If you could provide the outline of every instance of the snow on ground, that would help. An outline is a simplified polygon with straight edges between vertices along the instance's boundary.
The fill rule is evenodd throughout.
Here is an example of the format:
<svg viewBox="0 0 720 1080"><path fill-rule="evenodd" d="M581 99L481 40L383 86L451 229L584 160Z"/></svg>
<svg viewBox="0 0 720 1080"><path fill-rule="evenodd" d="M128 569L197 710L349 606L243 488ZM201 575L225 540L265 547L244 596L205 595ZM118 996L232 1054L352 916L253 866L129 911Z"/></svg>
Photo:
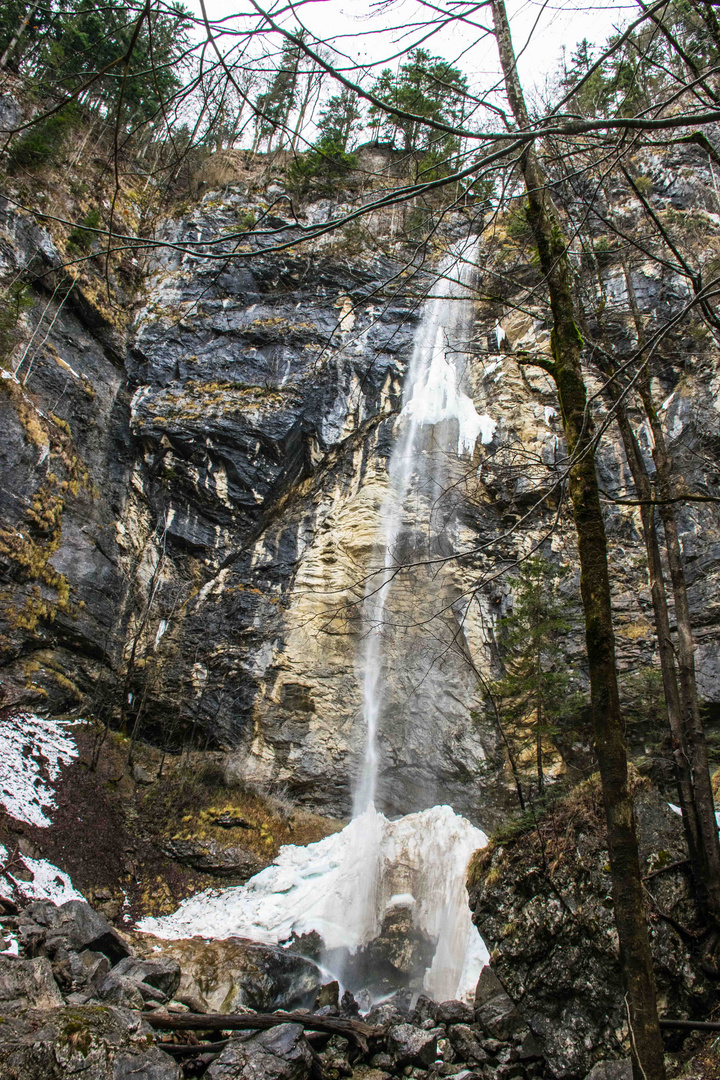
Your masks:
<svg viewBox="0 0 720 1080"><path fill-rule="evenodd" d="M56 804L52 784L60 774L61 766L69 763L79 755L68 724L55 720L42 718L30 713L19 713L0 722L0 803L11 817L35 826L46 827L52 823L46 812Z"/></svg>
<svg viewBox="0 0 720 1080"><path fill-rule="evenodd" d="M0 891L4 891L10 884L10 891L26 901L49 900L58 905L74 899L84 900L82 894L75 889L69 876L56 866L43 859L35 859L18 854L9 865L7 848L0 843ZM16 876L17 872L27 870L32 876L30 882Z"/></svg>
<svg viewBox="0 0 720 1080"><path fill-rule="evenodd" d="M339 832L306 847L284 845L274 863L242 886L221 890L208 890L184 901L172 916L143 919L137 928L161 938L174 939L198 935L208 938L244 937L271 945L289 941L294 936L317 930L329 950L345 946L351 951L378 936L386 910L401 904L412 909L414 925L437 943L434 958L425 978L425 989L438 1000L471 997L488 954L471 920L465 884L468 863L473 853L488 842L484 833L443 805L391 821L371 808Z"/></svg>

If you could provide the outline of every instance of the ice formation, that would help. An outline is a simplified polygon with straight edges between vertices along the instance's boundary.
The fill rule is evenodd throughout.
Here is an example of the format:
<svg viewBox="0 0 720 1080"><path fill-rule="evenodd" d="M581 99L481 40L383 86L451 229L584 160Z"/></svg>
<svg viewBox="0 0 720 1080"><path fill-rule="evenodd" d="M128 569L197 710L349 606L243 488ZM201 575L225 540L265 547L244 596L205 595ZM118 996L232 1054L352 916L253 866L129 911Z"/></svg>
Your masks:
<svg viewBox="0 0 720 1080"><path fill-rule="evenodd" d="M446 806L438 806L391 821L372 808L354 819L344 830L306 847L284 846L274 863L243 885L218 892L210 889L183 902L174 915L144 919L137 928L161 938L183 938L197 935L209 938L243 937L275 945L314 930L321 935L328 949L345 947L353 950L376 938L387 910L397 905L411 907L414 925L436 943L433 961L425 977L425 990L438 1000L470 998L488 954L471 920L465 884L468 863L473 852L487 843L485 834ZM375 899L371 906L360 900L369 894Z"/></svg>
<svg viewBox="0 0 720 1080"><path fill-rule="evenodd" d="M57 720L45 719L29 713L19 713L4 719L1 727L0 754L0 802L11 817L35 826L46 827L52 823L46 812L56 804L52 784L59 776L62 766L68 764L79 755L67 724Z"/></svg>
<svg viewBox="0 0 720 1080"><path fill-rule="evenodd" d="M402 415L412 418L419 425L433 425L450 420L456 420L458 424L457 455L468 454L472 456L478 436L483 444L491 443L496 425L495 421L486 414L478 414L472 399L459 388L455 364L448 357L449 346L446 339L447 329L441 325L437 330L430 364L421 374L414 387L413 395L404 407Z"/></svg>

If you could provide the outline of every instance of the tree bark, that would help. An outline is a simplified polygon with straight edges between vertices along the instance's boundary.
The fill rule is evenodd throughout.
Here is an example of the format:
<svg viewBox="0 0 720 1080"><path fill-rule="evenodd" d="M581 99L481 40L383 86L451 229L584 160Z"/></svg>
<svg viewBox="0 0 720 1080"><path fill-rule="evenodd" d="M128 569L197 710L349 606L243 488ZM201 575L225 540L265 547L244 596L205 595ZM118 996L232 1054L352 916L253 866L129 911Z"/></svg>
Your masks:
<svg viewBox="0 0 720 1080"><path fill-rule="evenodd" d="M700 858L701 841L677 678L665 582L656 527L650 479L617 383L610 382L610 394L633 481L640 504L640 511L648 565L648 573L668 721L673 744L673 763L689 856L698 903L704 911L707 907L707 887ZM614 373L605 364L600 367L604 375L612 380Z"/></svg>
<svg viewBox="0 0 720 1080"><path fill-rule="evenodd" d="M677 630L677 666L683 733L688 757L697 830L700 871L704 884L704 895L700 897L716 931L720 931L720 848L707 749L699 706L694 656L694 644L685 575L674 504L673 465L667 446L663 427L654 404L648 368L641 368L637 386L654 440L653 458L656 466L660 516L665 536L665 543L673 592ZM638 345L642 350L646 343L643 323L634 291L631 275L625 265L624 271L630 305L636 327Z"/></svg>
<svg viewBox="0 0 720 1080"><path fill-rule="evenodd" d="M633 803L628 784L628 773L618 692L606 539L595 467L594 447L581 364L582 339L576 325L566 241L534 149L529 145L521 160L528 200L527 214L538 248L540 264L548 286L553 319L551 342L553 362L546 365L557 386L563 427L571 460L568 483L578 541L595 740L603 791L615 917L620 947L620 961L625 983L634 1079L639 1080L665 1080L663 1045L658 1022L656 992L639 861ZM491 0L495 30L508 99L518 126L528 128L529 119L518 75L504 0Z"/></svg>

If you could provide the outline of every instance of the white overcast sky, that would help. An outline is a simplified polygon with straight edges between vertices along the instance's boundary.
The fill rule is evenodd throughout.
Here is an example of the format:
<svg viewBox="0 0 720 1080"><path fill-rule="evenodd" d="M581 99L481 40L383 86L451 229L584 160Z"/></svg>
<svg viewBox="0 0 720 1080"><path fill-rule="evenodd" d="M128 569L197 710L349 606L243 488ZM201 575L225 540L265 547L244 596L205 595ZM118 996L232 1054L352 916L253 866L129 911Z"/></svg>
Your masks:
<svg viewBox="0 0 720 1080"><path fill-rule="evenodd" d="M583 36L600 45L615 30L640 14L639 4L630 0L601 0L597 3L584 5L578 0L507 0L516 51L524 49L518 63L527 90L542 89L558 68L564 45L568 56ZM432 13L415 0L397 0L389 5L380 0L306 0L297 6L297 14L312 33L362 65L378 65L373 70L378 73L384 59L401 49L407 49L422 36L419 29L400 33L391 29L403 23L419 22ZM498 71L496 50L493 39L475 42L479 34L456 24L450 28L422 43L424 48L457 63L469 77L473 89L479 90L493 83ZM208 14L212 20L253 13L246 0L206 0ZM284 0L262 4L265 10L288 9ZM436 0L435 7L441 11L453 10L448 0ZM475 17L481 23L491 19L487 8L479 11ZM283 24L289 27L293 19L284 17Z"/></svg>

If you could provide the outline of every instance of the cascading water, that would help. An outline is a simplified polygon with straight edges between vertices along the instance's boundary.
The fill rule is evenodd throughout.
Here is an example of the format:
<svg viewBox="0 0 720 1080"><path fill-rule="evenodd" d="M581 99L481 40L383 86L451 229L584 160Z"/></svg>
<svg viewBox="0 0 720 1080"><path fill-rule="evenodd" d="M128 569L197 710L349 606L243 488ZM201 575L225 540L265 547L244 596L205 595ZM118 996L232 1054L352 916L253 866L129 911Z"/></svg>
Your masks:
<svg viewBox="0 0 720 1080"><path fill-rule="evenodd" d="M217 893L204 893L185 901L173 916L144 920L139 929L167 938L237 935L276 945L315 930L324 941L324 965L352 989L369 988L375 998L401 985L424 990L439 1000L470 997L487 954L471 919L464 884L471 853L486 843L486 835L446 805L434 805L433 791L418 791L410 775L386 807L384 747L389 740L402 743L412 721L412 708L400 724L396 704L387 700L387 667L391 644L404 637L402 595L395 611L397 584L409 565L423 560L444 523L434 524L433 508L448 479L448 462L472 453L478 438L489 443L496 425L490 417L478 414L471 398L462 389L462 368L473 319L471 279L476 261L476 242L467 241L444 263L432 297L424 306L405 383L397 436L388 466L389 484L381 509L377 539L378 569L368 577L364 608L364 649L360 664L364 698L364 758L356 785L353 821L342 831L308 847L284 846L274 864L242 886ZM421 602L431 620L441 596L430 587ZM394 820L380 812L387 808L405 815ZM395 946L394 963L387 959Z"/></svg>
<svg viewBox="0 0 720 1080"><path fill-rule="evenodd" d="M406 500L425 498L428 504L428 531L432 531L432 505L446 481L445 457L456 441L457 455L472 454L478 437L485 443L491 441L496 424L489 416L478 414L471 398L460 389L461 369L473 323L473 295L471 283L476 264L477 241L467 240L442 266L433 298L425 303L422 319L416 331L413 351L404 386L400 428L389 462L389 487L381 509L377 543L383 554L382 570L369 576L364 605L366 636L363 679L366 744L364 767L356 789L355 814L361 813L377 803L378 739L386 682L383 676L383 661L388 651L384 646L392 628L386 616L388 599L396 576L403 571L403 563L410 563L423 554L412 542L398 555L398 544L404 530ZM414 506L410 512L411 531L416 525L417 511Z"/></svg>

